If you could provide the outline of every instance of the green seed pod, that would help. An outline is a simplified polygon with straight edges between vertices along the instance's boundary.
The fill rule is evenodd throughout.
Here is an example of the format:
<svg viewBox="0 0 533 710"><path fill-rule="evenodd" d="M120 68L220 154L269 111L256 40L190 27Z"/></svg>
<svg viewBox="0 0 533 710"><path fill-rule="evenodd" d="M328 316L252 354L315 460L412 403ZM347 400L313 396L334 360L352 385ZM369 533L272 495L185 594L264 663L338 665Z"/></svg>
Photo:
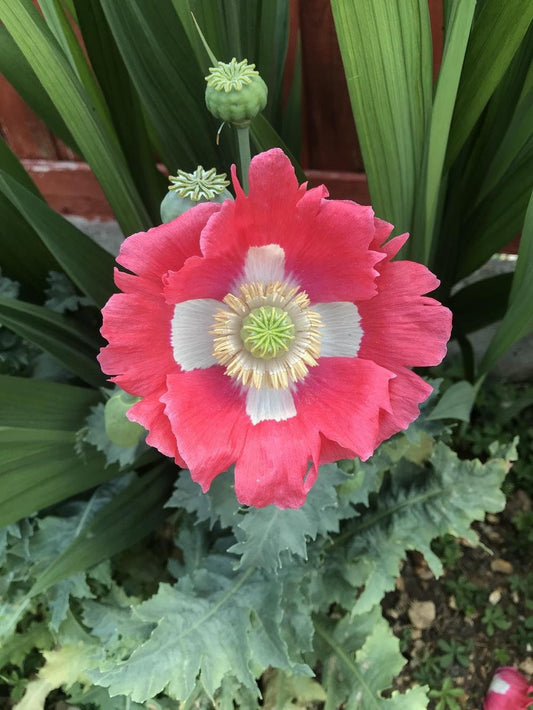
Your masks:
<svg viewBox="0 0 533 710"><path fill-rule="evenodd" d="M255 64L248 64L246 59L239 62L234 58L228 63L218 62L217 66L209 68L210 75L206 77L207 84L205 96L207 108L216 118L240 127L247 126L254 117L265 108L267 103L268 91L266 84L255 69Z"/></svg>
<svg viewBox="0 0 533 710"><path fill-rule="evenodd" d="M179 216L192 207L204 202L212 202L221 203L228 199L233 199L231 193L225 189L229 184L225 174L217 174L215 168L206 171L201 165L192 174L179 170L177 176L169 176L170 184L169 191L161 203L160 210L162 222L167 223Z"/></svg>
<svg viewBox="0 0 533 710"><path fill-rule="evenodd" d="M106 402L104 410L104 417L106 433L112 443L125 448L133 447L138 443L145 430L139 423L129 421L126 416L126 412L140 399L121 390L117 392Z"/></svg>

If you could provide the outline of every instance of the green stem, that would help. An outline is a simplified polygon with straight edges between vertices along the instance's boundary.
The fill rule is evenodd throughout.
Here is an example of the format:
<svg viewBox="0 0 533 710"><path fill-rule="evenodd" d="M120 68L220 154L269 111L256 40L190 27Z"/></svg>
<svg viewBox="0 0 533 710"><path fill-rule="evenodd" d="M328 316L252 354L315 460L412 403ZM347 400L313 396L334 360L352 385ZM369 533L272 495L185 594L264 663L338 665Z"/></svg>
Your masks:
<svg viewBox="0 0 533 710"><path fill-rule="evenodd" d="M248 193L248 173L251 160L250 143L250 131L249 126L241 127L236 127L238 143L240 169L241 179L243 189L246 194Z"/></svg>

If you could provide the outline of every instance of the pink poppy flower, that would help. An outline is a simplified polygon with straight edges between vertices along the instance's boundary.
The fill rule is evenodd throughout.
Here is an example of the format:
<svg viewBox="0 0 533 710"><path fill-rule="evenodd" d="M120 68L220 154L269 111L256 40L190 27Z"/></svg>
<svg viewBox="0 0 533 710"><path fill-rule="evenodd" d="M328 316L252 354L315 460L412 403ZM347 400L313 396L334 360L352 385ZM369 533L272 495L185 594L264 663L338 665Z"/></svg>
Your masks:
<svg viewBox="0 0 533 710"><path fill-rule="evenodd" d="M529 685L525 677L513 667L502 667L497 669L494 675L483 705L483 710L525 710L533 704L533 697L528 695L533 692L533 685Z"/></svg>
<svg viewBox="0 0 533 710"><path fill-rule="evenodd" d="M432 388L408 368L438 364L444 356L451 328L451 313L436 301L423 295L437 287L438 279L422 265L405 261L391 261L407 238L407 234L386 242L393 226L374 217L373 209L347 201L328 200L324 186L309 190L298 185L292 166L281 150L275 148L253 158L249 173L250 193L245 196L233 172L236 201L200 204L171 222L125 239L116 261L132 273L116 272L116 283L122 293L113 295L104 309L102 333L109 343L98 356L103 370L126 392L144 398L130 409L127 416L149 430L147 442L189 470L205 492L217 475L235 463L235 491L240 503L261 507L272 503L282 508L300 508L316 479L319 465L343 458L369 458L380 442L406 427L418 416L418 405L428 397Z"/></svg>

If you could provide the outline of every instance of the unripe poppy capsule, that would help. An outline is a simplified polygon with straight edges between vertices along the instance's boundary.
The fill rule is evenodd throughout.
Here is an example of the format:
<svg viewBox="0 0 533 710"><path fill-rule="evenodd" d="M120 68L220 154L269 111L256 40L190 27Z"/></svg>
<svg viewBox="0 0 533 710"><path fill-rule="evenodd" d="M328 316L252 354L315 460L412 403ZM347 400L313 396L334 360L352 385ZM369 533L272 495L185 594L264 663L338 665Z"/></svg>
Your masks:
<svg viewBox="0 0 533 710"><path fill-rule="evenodd" d="M216 66L209 69L210 74L206 78L207 84L205 96L207 108L216 118L239 127L247 126L256 115L265 108L267 103L268 91L266 84L255 69L255 64L248 64L246 59L239 62L234 57L230 63L218 62Z"/></svg>

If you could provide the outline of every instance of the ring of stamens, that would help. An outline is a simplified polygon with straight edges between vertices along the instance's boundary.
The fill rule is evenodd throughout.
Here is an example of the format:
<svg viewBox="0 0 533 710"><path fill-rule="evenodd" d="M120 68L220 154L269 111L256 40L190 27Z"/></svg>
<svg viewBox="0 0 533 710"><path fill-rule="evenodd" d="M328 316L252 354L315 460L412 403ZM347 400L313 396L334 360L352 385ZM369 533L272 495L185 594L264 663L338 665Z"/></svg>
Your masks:
<svg viewBox="0 0 533 710"><path fill-rule="evenodd" d="M283 389L305 378L310 367L317 365L317 359L320 355L321 325L321 316L310 309L310 301L306 293L293 286L276 281L267 283L255 282L242 285L238 294L228 293L223 300L227 308L217 310L211 331L214 345L213 356L225 369L226 374L242 385L260 389L264 388Z"/></svg>

